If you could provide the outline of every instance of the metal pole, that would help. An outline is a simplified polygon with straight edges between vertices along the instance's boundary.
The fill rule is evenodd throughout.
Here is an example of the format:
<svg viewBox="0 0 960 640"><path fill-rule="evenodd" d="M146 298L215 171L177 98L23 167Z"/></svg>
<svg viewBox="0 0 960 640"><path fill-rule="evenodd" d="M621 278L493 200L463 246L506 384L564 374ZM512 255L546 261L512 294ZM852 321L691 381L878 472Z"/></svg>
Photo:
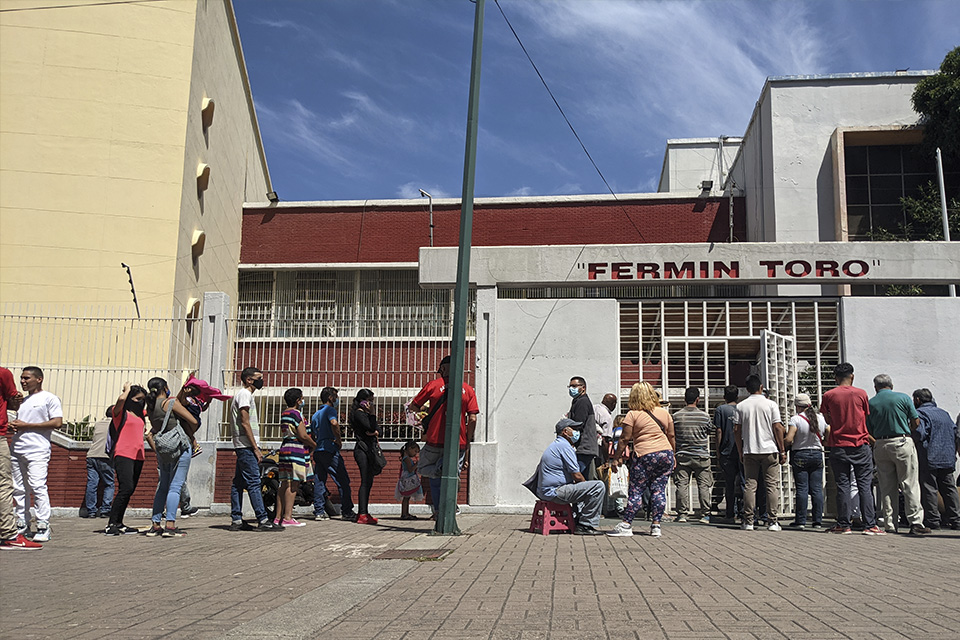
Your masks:
<svg viewBox="0 0 960 640"><path fill-rule="evenodd" d="M458 267L454 298L454 320L446 413L446 423L441 482L440 507L434 531L437 535L460 535L455 516L458 485L458 466L460 426L462 411L462 392L466 339L471 244L472 239L473 201L478 123L478 112L484 8L485 0L475 0L476 6L468 110L458 256Z"/></svg>
<svg viewBox="0 0 960 640"><path fill-rule="evenodd" d="M939 147L936 150L936 156L941 207L943 229L944 235L944 239L949 242L951 240L944 182L942 160L941 151ZM956 285L952 284L949 287L949 297L956 297Z"/></svg>
<svg viewBox="0 0 960 640"><path fill-rule="evenodd" d="M421 197L427 197L429 202L429 228L430 246L433 247L434 245L434 219L433 214L432 195L422 189L419 190Z"/></svg>

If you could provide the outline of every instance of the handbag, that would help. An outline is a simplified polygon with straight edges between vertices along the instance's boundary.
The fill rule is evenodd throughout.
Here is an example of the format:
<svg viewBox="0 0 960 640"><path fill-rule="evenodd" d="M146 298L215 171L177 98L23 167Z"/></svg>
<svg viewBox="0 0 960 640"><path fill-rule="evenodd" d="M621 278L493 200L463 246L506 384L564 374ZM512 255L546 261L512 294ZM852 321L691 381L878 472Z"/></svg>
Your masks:
<svg viewBox="0 0 960 640"><path fill-rule="evenodd" d="M415 473L407 473L401 464L400 475L398 481L398 491L403 496L413 496L421 487L421 482L419 476Z"/></svg>
<svg viewBox="0 0 960 640"><path fill-rule="evenodd" d="M378 439L374 441L373 446L368 450L369 459L373 469L374 475L379 475L387 465L387 460L380 446Z"/></svg>
<svg viewBox="0 0 960 640"><path fill-rule="evenodd" d="M609 478L608 495L611 499L627 498L629 493L629 473L626 465L620 465L616 472L611 471Z"/></svg>
<svg viewBox="0 0 960 640"><path fill-rule="evenodd" d="M173 407L173 402L171 402L166 412L160 431L154 435L154 449L157 456L166 461L170 461L186 450L184 447L184 439L182 436L182 429L179 424L168 430L167 426Z"/></svg>

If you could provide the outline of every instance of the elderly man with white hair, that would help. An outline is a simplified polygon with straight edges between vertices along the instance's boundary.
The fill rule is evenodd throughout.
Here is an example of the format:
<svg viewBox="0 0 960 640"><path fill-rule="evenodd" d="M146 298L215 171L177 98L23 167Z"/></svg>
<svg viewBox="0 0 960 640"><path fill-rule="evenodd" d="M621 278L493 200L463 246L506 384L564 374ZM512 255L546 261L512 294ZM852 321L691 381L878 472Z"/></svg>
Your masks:
<svg viewBox="0 0 960 640"><path fill-rule="evenodd" d="M932 531L922 524L923 514L920 497L918 456L911 432L919 427L919 417L911 397L903 393L894 391L891 377L885 373L874 377L875 396L868 401L870 410L867 420L868 431L874 439L874 456L878 477L880 500L880 508L885 532L895 532L899 517L899 489L903 492L906 518L910 526L910 535L926 535Z"/></svg>

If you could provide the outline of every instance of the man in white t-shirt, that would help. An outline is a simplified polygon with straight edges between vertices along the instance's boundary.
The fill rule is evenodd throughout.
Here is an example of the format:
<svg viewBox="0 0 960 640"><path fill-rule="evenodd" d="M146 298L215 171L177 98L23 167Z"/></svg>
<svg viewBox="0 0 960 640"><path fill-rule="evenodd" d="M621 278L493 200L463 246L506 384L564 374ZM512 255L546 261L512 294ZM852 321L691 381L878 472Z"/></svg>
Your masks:
<svg viewBox="0 0 960 640"><path fill-rule="evenodd" d="M781 527L777 521L777 509L780 491L780 465L787 463L784 445L784 431L778 405L763 396L761 379L752 374L746 381L746 387L750 395L736 406L734 420L734 435L744 469L745 480L744 495L744 510L742 530L753 530L758 475L762 472L766 487L769 519L768 531L780 531Z"/></svg>
<svg viewBox="0 0 960 640"><path fill-rule="evenodd" d="M51 451L51 432L62 425L62 411L60 399L52 393L42 390L43 373L40 368L31 366L23 369L20 378L22 390L28 394L22 401L17 412L17 419L11 422L9 426L13 432L12 463L15 508L18 530L22 535L29 531L29 512L30 500L27 491L33 496L37 523L37 531L33 538L35 542L45 542L50 540L50 529L49 522L51 510L47 486L47 474Z"/></svg>
<svg viewBox="0 0 960 640"><path fill-rule="evenodd" d="M259 464L262 459L262 453L259 447L259 418L253 394L264 387L263 375L260 369L253 367L245 367L240 376L243 388L234 395L231 408L231 424L232 440L236 456L235 474L231 488L231 531L239 531L243 529L242 511L243 491L247 493L258 522L254 530L262 532L282 531L284 527L270 521L263 503Z"/></svg>

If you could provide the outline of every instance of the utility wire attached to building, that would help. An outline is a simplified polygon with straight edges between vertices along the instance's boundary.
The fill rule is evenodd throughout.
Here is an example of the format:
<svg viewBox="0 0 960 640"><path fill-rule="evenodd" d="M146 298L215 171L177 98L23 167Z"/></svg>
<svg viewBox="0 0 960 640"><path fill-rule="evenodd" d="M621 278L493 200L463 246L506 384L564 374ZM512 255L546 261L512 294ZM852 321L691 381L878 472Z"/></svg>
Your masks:
<svg viewBox="0 0 960 640"><path fill-rule="evenodd" d="M127 273L131 289L133 300L137 314L138 319L142 318L141 317L138 304L137 297L133 280L131 268L125 263L121 262L121 266L124 267Z"/></svg>
<svg viewBox="0 0 960 640"><path fill-rule="evenodd" d="M596 171L609 192L619 204L619 199L594 160L574 127L530 55L513 26L505 14L498 0L494 0L501 14L525 55L568 126L590 162ZM621 204L621 208L628 220L637 232L641 240L645 241L643 234Z"/></svg>

